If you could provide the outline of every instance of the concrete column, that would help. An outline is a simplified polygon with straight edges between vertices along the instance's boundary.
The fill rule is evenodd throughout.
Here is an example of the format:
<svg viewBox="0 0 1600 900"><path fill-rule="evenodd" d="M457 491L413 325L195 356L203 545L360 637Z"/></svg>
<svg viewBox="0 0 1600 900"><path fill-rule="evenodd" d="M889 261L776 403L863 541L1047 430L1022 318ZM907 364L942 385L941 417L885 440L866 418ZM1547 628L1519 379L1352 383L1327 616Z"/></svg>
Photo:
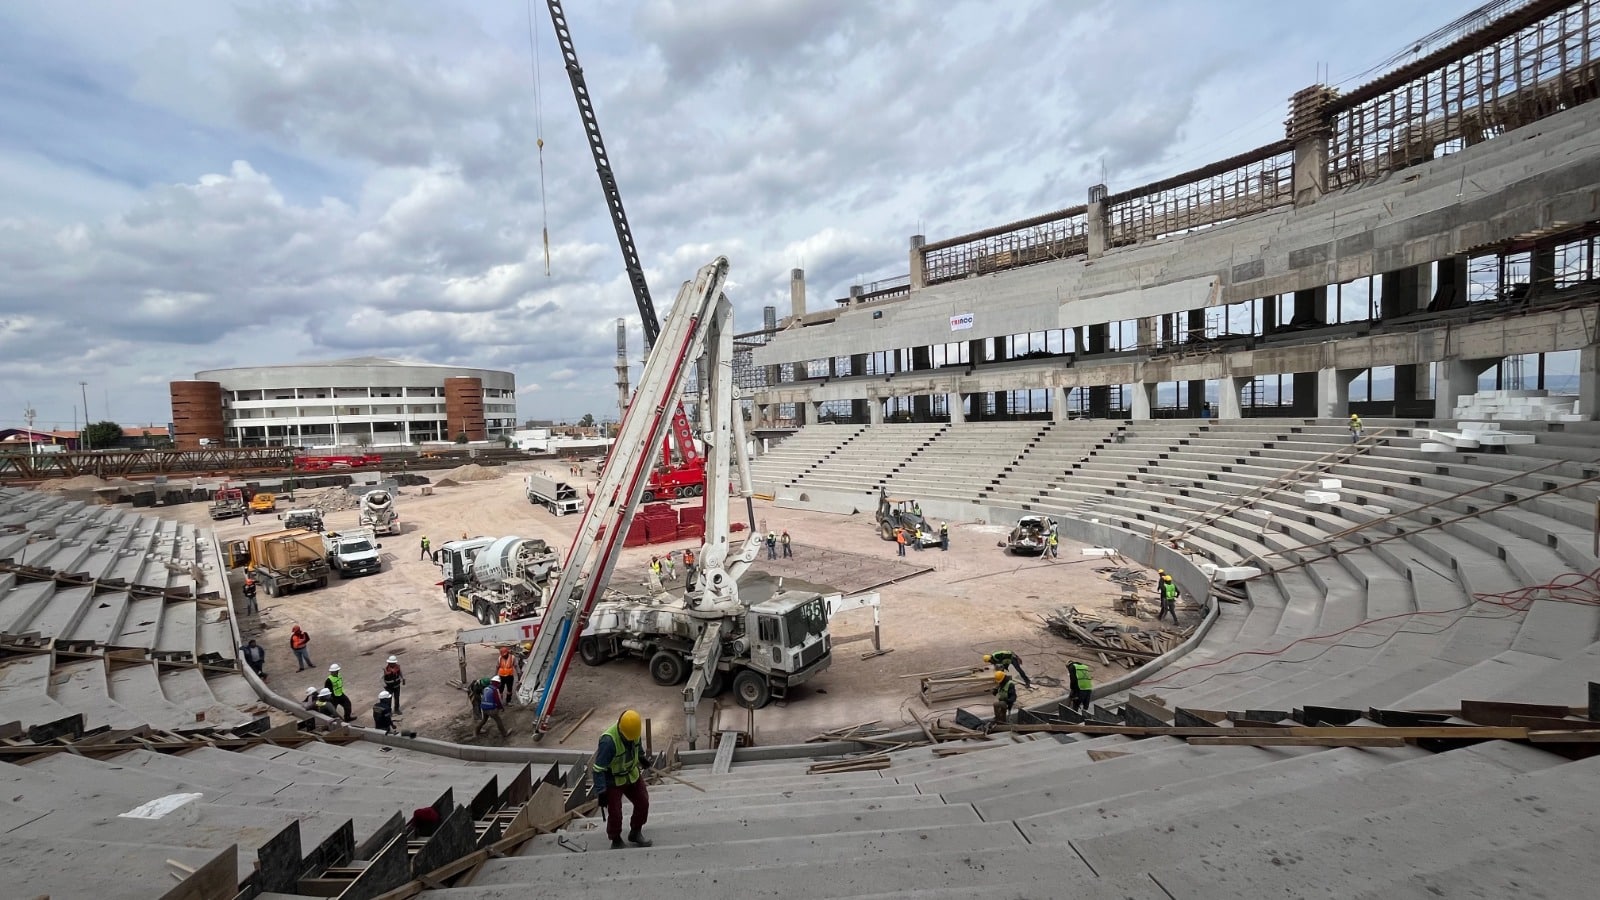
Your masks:
<svg viewBox="0 0 1600 900"><path fill-rule="evenodd" d="M804 270L800 268L791 269L791 315L797 319L803 317L806 313L807 309L805 277Z"/></svg>
<svg viewBox="0 0 1600 900"><path fill-rule="evenodd" d="M862 286L858 285L852 285L849 289L849 306L861 305L864 301L864 290Z"/></svg>
<svg viewBox="0 0 1600 900"><path fill-rule="evenodd" d="M1052 422L1061 423L1068 421L1067 408L1067 396L1070 390L1069 388L1053 387L1050 389L1050 401L1052 417Z"/></svg>
<svg viewBox="0 0 1600 900"><path fill-rule="evenodd" d="M851 421L858 424L870 420L869 401L864 399L855 399L851 401Z"/></svg>
<svg viewBox="0 0 1600 900"><path fill-rule="evenodd" d="M793 407L794 423L797 427L804 426L811 423L808 418L808 411L809 403L803 400L794 403Z"/></svg>
<svg viewBox="0 0 1600 900"><path fill-rule="evenodd" d="M1580 358L1578 371L1579 389L1579 404L1578 411L1587 421L1600 420L1600 344L1593 344L1580 350Z"/></svg>
<svg viewBox="0 0 1600 900"><path fill-rule="evenodd" d="M1103 354L1109 352L1109 323L1098 323L1087 327L1087 352L1091 354Z"/></svg>
<svg viewBox="0 0 1600 900"><path fill-rule="evenodd" d="M821 422L822 406L822 402L816 402L808 401L806 405L809 423L814 424Z"/></svg>
<svg viewBox="0 0 1600 900"><path fill-rule="evenodd" d="M869 398L866 402L868 403L869 417L869 423L872 425L881 425L884 421L884 401L880 398Z"/></svg>
<svg viewBox="0 0 1600 900"><path fill-rule="evenodd" d="M1468 257L1463 254L1438 261L1436 279L1437 287L1427 309L1434 311L1458 308L1466 305L1469 295Z"/></svg>
<svg viewBox="0 0 1600 900"><path fill-rule="evenodd" d="M963 424L965 420L965 413L962 394L958 392L952 392L945 395L951 424Z"/></svg>
<svg viewBox="0 0 1600 900"><path fill-rule="evenodd" d="M994 411L994 418L998 420L1003 420L1007 414L1008 402L1008 391L995 391L992 395Z"/></svg>
<svg viewBox="0 0 1600 900"><path fill-rule="evenodd" d="M766 405L759 402L752 402L751 411L750 430L753 431L766 427Z"/></svg>
<svg viewBox="0 0 1600 900"><path fill-rule="evenodd" d="M1241 392L1248 379L1230 376L1225 376L1219 380L1219 407L1217 413L1217 419L1242 419Z"/></svg>
<svg viewBox="0 0 1600 900"><path fill-rule="evenodd" d="M1136 327L1136 337L1138 348L1142 350L1156 350L1157 338L1158 317L1145 317L1137 320ZM1166 317L1160 317L1163 322Z"/></svg>
<svg viewBox="0 0 1600 900"><path fill-rule="evenodd" d="M926 285L926 269L924 251L925 235L914 235L910 238L909 261L910 287L913 291L923 289Z"/></svg>
<svg viewBox="0 0 1600 900"><path fill-rule="evenodd" d="M1000 362L1007 360L1006 341L1006 336L996 336L990 339L991 346L989 356L990 361Z"/></svg>
<svg viewBox="0 0 1600 900"><path fill-rule="evenodd" d="M1477 392L1478 377L1485 371L1499 362L1498 358L1479 359L1452 359L1436 363L1437 382L1434 417L1440 419L1452 418L1457 399L1461 396Z"/></svg>
<svg viewBox="0 0 1600 900"><path fill-rule="evenodd" d="M1324 419L1345 419L1349 414L1349 384L1365 370L1351 369L1324 368L1315 373L1317 378L1316 417ZM1299 397L1297 383L1296 392L1297 402Z"/></svg>
<svg viewBox="0 0 1600 900"><path fill-rule="evenodd" d="M1147 420L1152 417L1151 412L1156 384L1150 383L1136 382L1131 385L1132 393L1131 416L1132 420Z"/></svg>
<svg viewBox="0 0 1600 900"><path fill-rule="evenodd" d="M1086 240L1087 258L1092 259L1102 256L1108 244L1108 234L1105 199L1108 194L1106 186L1102 184L1089 188L1086 212Z"/></svg>
<svg viewBox="0 0 1600 900"><path fill-rule="evenodd" d="M1294 312L1290 324L1296 326L1305 326L1323 324L1327 321L1325 315L1328 299L1326 286L1307 290L1295 291L1294 296Z"/></svg>
<svg viewBox="0 0 1600 900"><path fill-rule="evenodd" d="M1327 191L1327 157L1330 132L1327 123L1326 106L1336 95L1332 88L1318 84L1299 90L1291 98L1291 114L1285 131L1294 144L1293 177L1293 198L1295 206L1304 206L1315 202Z"/></svg>

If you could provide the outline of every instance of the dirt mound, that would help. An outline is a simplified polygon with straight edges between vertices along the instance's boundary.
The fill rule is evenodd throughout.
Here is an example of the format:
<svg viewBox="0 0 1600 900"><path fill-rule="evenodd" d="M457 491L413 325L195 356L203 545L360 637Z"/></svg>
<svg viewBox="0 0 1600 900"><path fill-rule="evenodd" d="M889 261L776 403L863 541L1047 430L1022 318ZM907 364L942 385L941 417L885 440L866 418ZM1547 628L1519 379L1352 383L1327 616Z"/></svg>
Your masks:
<svg viewBox="0 0 1600 900"><path fill-rule="evenodd" d="M451 470L444 475L443 479L458 483L476 482L497 479L502 477L502 473L495 469L485 467L475 463L471 463Z"/></svg>
<svg viewBox="0 0 1600 900"><path fill-rule="evenodd" d="M289 508L298 509L315 508L324 513L358 509L360 499L344 487L334 486L332 487L296 490Z"/></svg>
<svg viewBox="0 0 1600 900"><path fill-rule="evenodd" d="M446 477L434 482L434 487L453 487L458 485L458 482L450 478Z"/></svg>
<svg viewBox="0 0 1600 900"><path fill-rule="evenodd" d="M59 492L83 490L96 490L116 486L109 482L94 475L87 474L63 479L51 479L38 484L37 490L48 492Z"/></svg>

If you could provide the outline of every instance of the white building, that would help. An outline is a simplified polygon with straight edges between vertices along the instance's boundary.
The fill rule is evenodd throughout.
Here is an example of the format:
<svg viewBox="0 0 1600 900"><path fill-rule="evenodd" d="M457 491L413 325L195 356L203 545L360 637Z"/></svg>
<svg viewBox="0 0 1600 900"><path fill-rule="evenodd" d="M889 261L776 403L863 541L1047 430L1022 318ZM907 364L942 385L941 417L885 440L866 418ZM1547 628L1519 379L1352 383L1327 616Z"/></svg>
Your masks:
<svg viewBox="0 0 1600 900"><path fill-rule="evenodd" d="M367 357L321 362L197 371L194 381L172 383L173 419L179 446L198 446L203 437L243 446L282 445L310 447L397 446L429 441L453 441L464 433L470 441L491 440L510 433L516 428L516 395L514 375L510 372Z"/></svg>

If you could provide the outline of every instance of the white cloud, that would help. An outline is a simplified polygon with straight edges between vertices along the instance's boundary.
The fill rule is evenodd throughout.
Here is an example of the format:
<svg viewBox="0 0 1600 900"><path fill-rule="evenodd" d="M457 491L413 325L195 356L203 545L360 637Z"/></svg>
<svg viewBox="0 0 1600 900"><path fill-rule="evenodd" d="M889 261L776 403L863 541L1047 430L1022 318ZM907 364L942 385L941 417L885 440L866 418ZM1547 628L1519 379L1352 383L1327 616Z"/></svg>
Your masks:
<svg viewBox="0 0 1600 900"><path fill-rule="evenodd" d="M370 353L512 369L521 379L522 417L569 418L614 407L614 320L626 318L634 357L640 348L638 316L548 23L540 15L542 117L535 106L522 5L364 0L229 3L153 0L137 10L107 0L7 6L0 17L0 123L0 217L0 425L32 401L44 418L68 424L87 379L96 418L108 404L127 422L167 420L166 382L206 368ZM729 255L739 329L757 328L763 304L788 309L789 269L804 266L814 309L860 283L906 271L906 237L920 230L933 239L1080 201L1105 166L1115 190L1231 154L1277 136L1288 95L1308 82L1318 60L1356 71L1464 10L1465 0L1434 0L1405 6L1358 0L1314 29L1251 2L1099 4L796 0L606 0L567 9L658 311L664 314L680 283L713 255ZM1366 22L1397 16L1404 32L1374 48Z"/></svg>

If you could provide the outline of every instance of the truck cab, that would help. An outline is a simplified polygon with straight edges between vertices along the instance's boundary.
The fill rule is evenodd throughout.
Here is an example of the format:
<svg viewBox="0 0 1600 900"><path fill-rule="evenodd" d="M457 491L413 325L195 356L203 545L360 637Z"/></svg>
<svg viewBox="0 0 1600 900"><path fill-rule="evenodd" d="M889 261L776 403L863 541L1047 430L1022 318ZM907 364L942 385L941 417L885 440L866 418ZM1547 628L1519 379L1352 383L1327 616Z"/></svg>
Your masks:
<svg viewBox="0 0 1600 900"><path fill-rule="evenodd" d="M748 668L734 675L732 686L737 702L747 708L762 708L772 697L782 698L789 687L803 683L824 671L831 663L831 640L828 632L826 607L821 594L805 591L777 590L770 599L749 606L745 614L745 640L749 647Z"/></svg>
<svg viewBox="0 0 1600 900"><path fill-rule="evenodd" d="M342 578L371 574L375 574L381 570L381 543L377 543L371 529L357 529L344 532L330 532L322 536L329 566Z"/></svg>

